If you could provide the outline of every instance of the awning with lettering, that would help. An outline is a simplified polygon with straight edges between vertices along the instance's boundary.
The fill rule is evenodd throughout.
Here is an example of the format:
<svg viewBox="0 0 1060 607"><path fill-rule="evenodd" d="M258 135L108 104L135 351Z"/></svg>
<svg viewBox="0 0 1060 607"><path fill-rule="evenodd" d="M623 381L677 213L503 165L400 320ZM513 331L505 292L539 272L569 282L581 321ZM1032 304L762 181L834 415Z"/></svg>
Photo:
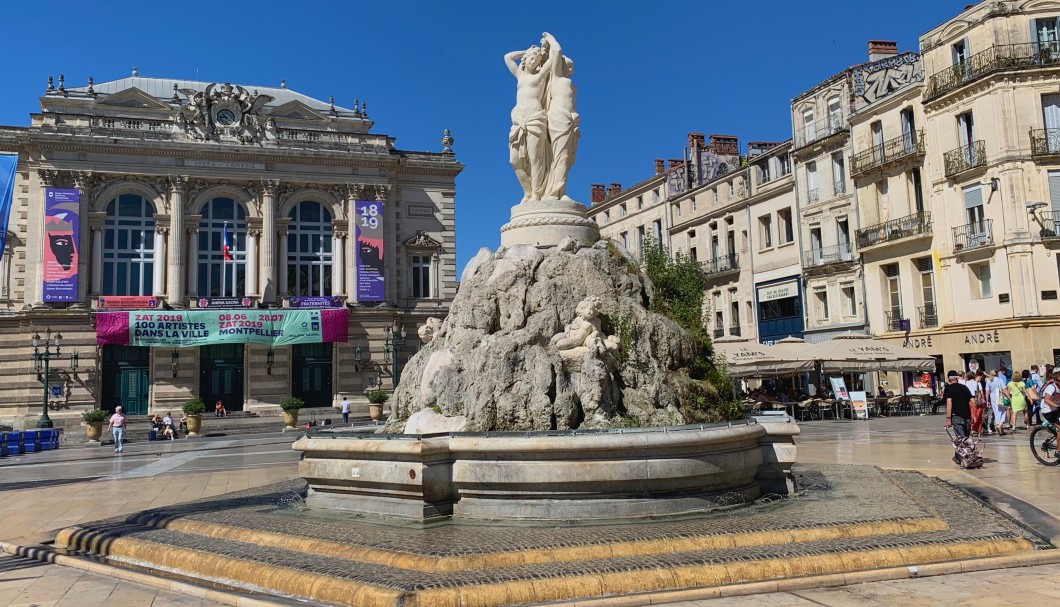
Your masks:
<svg viewBox="0 0 1060 607"><path fill-rule="evenodd" d="M827 341L807 346L808 355L819 361L823 373L863 372L880 371L886 372L923 371L933 371L936 363L935 359L911 349L880 341L863 334L845 333Z"/></svg>
<svg viewBox="0 0 1060 607"><path fill-rule="evenodd" d="M722 358L727 366L730 376L735 377L769 377L794 374L811 371L813 367L813 361L809 359L801 360L784 359L776 353L774 347L747 340L741 341L729 341L722 339L715 341L713 345L716 355Z"/></svg>

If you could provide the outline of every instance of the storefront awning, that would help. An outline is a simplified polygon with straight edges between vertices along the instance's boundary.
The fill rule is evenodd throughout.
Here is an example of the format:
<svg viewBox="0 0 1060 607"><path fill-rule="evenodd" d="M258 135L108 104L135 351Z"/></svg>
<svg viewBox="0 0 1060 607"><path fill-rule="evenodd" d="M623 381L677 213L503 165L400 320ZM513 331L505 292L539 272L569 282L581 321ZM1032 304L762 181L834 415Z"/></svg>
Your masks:
<svg viewBox="0 0 1060 607"><path fill-rule="evenodd" d="M727 341L723 339L714 342L714 349L717 355L723 359L727 366L730 376L739 378L754 377L769 377L781 375L789 375L813 370L813 360L791 360L778 356L773 347L748 340L740 341Z"/></svg>
<svg viewBox="0 0 1060 607"><path fill-rule="evenodd" d="M822 373L863 372L881 371L886 372L901 372L930 371L934 370L936 362L933 357L922 354L917 351L876 340L864 334L846 333L827 341L806 346L807 353L820 362Z"/></svg>

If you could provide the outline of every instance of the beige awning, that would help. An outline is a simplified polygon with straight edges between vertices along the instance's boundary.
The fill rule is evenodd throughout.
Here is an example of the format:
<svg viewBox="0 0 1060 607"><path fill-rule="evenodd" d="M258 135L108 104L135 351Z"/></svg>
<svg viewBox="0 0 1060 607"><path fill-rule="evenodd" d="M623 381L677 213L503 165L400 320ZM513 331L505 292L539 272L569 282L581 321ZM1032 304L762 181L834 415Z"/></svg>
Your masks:
<svg viewBox="0 0 1060 607"><path fill-rule="evenodd" d="M713 345L716 355L725 361L731 377L766 377L793 374L813 370L813 361L809 359L805 360L791 360L778 356L773 347L748 340L740 341L732 341L724 339L715 340Z"/></svg>
<svg viewBox="0 0 1060 607"><path fill-rule="evenodd" d="M933 371L936 363L934 358L913 350L874 339L868 335L853 333L846 333L820 343L807 345L807 353L820 362L822 372L827 373L887 371L893 372L914 371Z"/></svg>

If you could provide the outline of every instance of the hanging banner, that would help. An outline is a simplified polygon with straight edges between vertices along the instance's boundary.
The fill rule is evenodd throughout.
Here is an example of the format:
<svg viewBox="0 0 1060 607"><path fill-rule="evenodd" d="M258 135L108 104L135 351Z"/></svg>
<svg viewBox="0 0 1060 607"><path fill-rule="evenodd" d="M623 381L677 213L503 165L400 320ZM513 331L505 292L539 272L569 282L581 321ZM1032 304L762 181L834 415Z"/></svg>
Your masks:
<svg viewBox="0 0 1060 607"><path fill-rule="evenodd" d="M13 202L13 196L18 159L18 155L0 155L0 259L2 259L6 245L7 230Z"/></svg>
<svg viewBox="0 0 1060 607"><path fill-rule="evenodd" d="M385 301L384 282L384 246L383 201L355 201L357 253L357 288L358 300L362 302Z"/></svg>
<svg viewBox="0 0 1060 607"><path fill-rule="evenodd" d="M45 188L43 262L42 273L44 302L77 302L78 292L79 224L80 198L80 191L76 189L52 188Z"/></svg>
<svg viewBox="0 0 1060 607"><path fill-rule="evenodd" d="M187 347L233 343L249 343L277 346L306 343L343 342L348 340L347 309L325 309L321 310L253 310L228 312L205 310L193 310L177 312L160 311L114 312L97 312L97 345L118 345L160 347Z"/></svg>
<svg viewBox="0 0 1060 607"><path fill-rule="evenodd" d="M158 307L158 300L152 296L100 296L98 300L98 308L117 309L152 309Z"/></svg>
<svg viewBox="0 0 1060 607"><path fill-rule="evenodd" d="M288 307L293 308L336 308L343 307L344 303L344 298L340 296L322 297L300 296L298 297L290 297L288 300Z"/></svg>
<svg viewBox="0 0 1060 607"><path fill-rule="evenodd" d="M204 309L244 309L253 307L253 302L251 298L241 297L210 297L206 298L198 298L195 300L197 308Z"/></svg>

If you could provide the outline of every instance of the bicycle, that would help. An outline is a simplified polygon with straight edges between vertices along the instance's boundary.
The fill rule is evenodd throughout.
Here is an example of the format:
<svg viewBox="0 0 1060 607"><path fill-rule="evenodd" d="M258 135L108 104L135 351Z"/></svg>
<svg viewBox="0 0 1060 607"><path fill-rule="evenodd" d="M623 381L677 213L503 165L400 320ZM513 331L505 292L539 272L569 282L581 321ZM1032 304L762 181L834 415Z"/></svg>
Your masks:
<svg viewBox="0 0 1060 607"><path fill-rule="evenodd" d="M1035 427L1031 432L1029 438L1032 453L1039 463L1049 466L1055 466L1060 465L1060 456L1057 452L1057 441L1058 435L1057 426L1045 419L1042 424ZM1040 432L1044 436L1040 438L1038 436Z"/></svg>

